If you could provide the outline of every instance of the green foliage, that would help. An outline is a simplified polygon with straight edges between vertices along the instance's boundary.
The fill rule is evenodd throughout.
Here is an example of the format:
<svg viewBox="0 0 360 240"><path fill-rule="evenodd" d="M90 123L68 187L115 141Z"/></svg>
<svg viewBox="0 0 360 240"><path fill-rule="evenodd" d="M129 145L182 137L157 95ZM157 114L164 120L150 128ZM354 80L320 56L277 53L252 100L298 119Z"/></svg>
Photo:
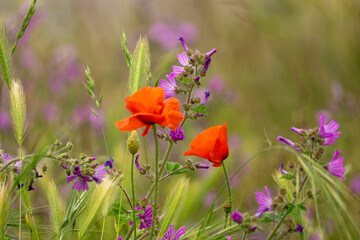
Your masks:
<svg viewBox="0 0 360 240"><path fill-rule="evenodd" d="M148 41L146 37L140 37L137 44L132 57L130 70L129 85L130 93L133 94L143 86L148 74L150 71L150 53L149 48Z"/></svg>
<svg viewBox="0 0 360 240"><path fill-rule="evenodd" d="M35 12L36 8L35 9L36 1L38 0L33 0L33 1L24 18L22 21L21 27L17 34L16 39L16 41L12 48L11 54L13 55L17 46L18 41L22 38L25 33L26 30Z"/></svg>
<svg viewBox="0 0 360 240"><path fill-rule="evenodd" d="M131 54L127 48L127 38L125 33L123 33L122 36L121 46L124 53L126 57L126 62L129 69L131 68L132 59L132 55Z"/></svg>
<svg viewBox="0 0 360 240"><path fill-rule="evenodd" d="M291 180L289 179L294 179L295 177L295 175L293 174L287 174L282 176L281 177L281 178Z"/></svg>
<svg viewBox="0 0 360 240"><path fill-rule="evenodd" d="M262 220L261 221L261 222L268 223L273 222L273 214L272 212L267 214L266 214ZM275 215L275 220L276 222L280 220L284 214L285 213L278 213L276 214Z"/></svg>
<svg viewBox="0 0 360 240"><path fill-rule="evenodd" d="M183 169L179 171L176 170L182 169L180 168L183 168L183 166L178 163L174 162L167 162L166 164L166 168L168 173L174 175L185 173L187 172L187 169ZM175 170L176 171L177 171L176 173ZM174 171L175 173L173 173Z"/></svg>
<svg viewBox="0 0 360 240"><path fill-rule="evenodd" d="M208 114L207 110L207 106L205 105L199 105L195 108L196 109L192 108L193 112L200 113L206 115Z"/></svg>
<svg viewBox="0 0 360 240"><path fill-rule="evenodd" d="M184 199L184 197L183 197L186 193L189 183L188 179L187 179L183 177L176 183L166 202L164 206L164 209L165 215L162 222L159 234L159 236L163 236L165 232L174 219L177 213L181 211L182 206Z"/></svg>
<svg viewBox="0 0 360 240"><path fill-rule="evenodd" d="M5 29L6 28L2 27L0 29L0 64L2 77L10 90L11 84L11 56L9 44L5 33Z"/></svg>

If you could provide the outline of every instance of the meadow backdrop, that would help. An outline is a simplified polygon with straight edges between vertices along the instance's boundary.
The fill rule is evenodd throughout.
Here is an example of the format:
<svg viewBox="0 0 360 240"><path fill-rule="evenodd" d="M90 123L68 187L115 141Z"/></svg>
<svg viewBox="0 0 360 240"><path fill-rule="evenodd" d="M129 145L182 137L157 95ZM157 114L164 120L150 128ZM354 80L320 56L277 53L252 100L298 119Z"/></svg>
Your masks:
<svg viewBox="0 0 360 240"><path fill-rule="evenodd" d="M184 50L177 38L182 35L193 49L197 48L203 52L216 48L205 82L195 93L201 96L205 88L211 92L208 104L208 116L185 126L186 138L172 153L172 161L186 161L182 153L188 149L188 144L203 129L227 122L230 155L226 161L229 174L254 154L264 148L278 144L277 139L279 135L292 139L297 135L289 130L293 126L304 128L317 126L321 114L340 123L341 136L334 147L330 146L325 154L330 159L336 147L340 149L345 160L346 175L345 184L350 187L355 195L360 195L360 135L360 26L360 2L352 0L308 0L304 1L280 0L201 0L194 1L136 0L78 0L40 1L36 5L36 11L24 36L20 40L12 60L14 73L22 82L25 91L27 110L27 129L22 151L29 154L46 146L57 139L73 142L75 153L92 153L101 163L107 160L100 124L90 109L95 106L82 84L86 82L85 69L88 65L96 82L96 88L103 91L102 114L110 151L116 165L126 176L130 168L130 155L126 153L127 134L118 131L113 123L128 116L123 99L129 95L128 85L129 73L121 46L122 34L126 32L129 50L133 51L139 36L147 36L150 46L152 79L163 79L177 61L176 54ZM231 181L234 207L241 210L256 209L255 191L262 191L266 184L273 192L272 173L279 165L296 158L283 151L275 150L263 154L250 161ZM177 226L190 226L206 214L214 194L224 182L223 172L215 167L195 173L186 173L191 180L183 200L183 208L177 215ZM45 176L35 183L36 192L30 195L35 209L34 213L39 231L48 232L49 214L46 193L50 180L54 179L59 191L59 206L65 208L71 188L63 175L58 174L59 166L50 162ZM0 0L0 22L4 26L10 42L14 42L22 20L32 1ZM3 83L0 101L0 135L1 149L16 156L17 146L12 130L9 109L8 90ZM319 205L325 221L330 221L326 239L340 239L336 234L332 237L331 220L327 218L326 200ZM138 195L146 193L147 181L137 173L136 178ZM106 223L105 239L115 239L113 223ZM177 178L159 187L170 192ZM147 136L148 150L152 155L154 150L151 136ZM259 231L252 239L264 239L265 235ZM125 176L124 185L130 187L130 179ZM95 231L93 239L99 239L100 232ZM159 201L164 202L167 195L161 195ZM102 221L94 223L101 229ZM165 146L161 146L161 151L165 152Z"/></svg>

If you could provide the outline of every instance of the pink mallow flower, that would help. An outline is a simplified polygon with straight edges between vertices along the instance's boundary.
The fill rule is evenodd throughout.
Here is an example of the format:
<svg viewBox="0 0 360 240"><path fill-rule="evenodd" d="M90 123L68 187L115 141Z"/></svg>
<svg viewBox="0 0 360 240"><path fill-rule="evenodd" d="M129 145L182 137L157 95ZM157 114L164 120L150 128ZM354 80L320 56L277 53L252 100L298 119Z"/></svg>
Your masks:
<svg viewBox="0 0 360 240"><path fill-rule="evenodd" d="M342 179L345 180L344 174L346 170L343 166L343 164L344 158L338 156L342 153L336 149L332 160L328 163L328 171L329 173Z"/></svg>
<svg viewBox="0 0 360 240"><path fill-rule="evenodd" d="M266 185L265 187L266 195L263 193L259 192L255 192L256 196L256 201L258 202L259 206L256 216L259 217L265 212L273 210L272 209L272 199L268 189Z"/></svg>
<svg viewBox="0 0 360 240"><path fill-rule="evenodd" d="M80 168L80 166L76 166L73 171L73 174L75 175L70 175L66 177L67 181L67 183L74 181L72 189L76 189L79 193L80 192L83 190L89 190L88 182L90 182L92 181L88 175L82 175Z"/></svg>
<svg viewBox="0 0 360 240"><path fill-rule="evenodd" d="M333 120L328 123L330 124L325 124L325 116L322 114L321 114L319 122L319 135L322 139L323 137L324 143L321 145L331 145L335 143L335 139L339 137L341 133L342 132L336 132L336 130L341 126L337 122Z"/></svg>
<svg viewBox="0 0 360 240"><path fill-rule="evenodd" d="M135 211L143 210L144 212L145 213L140 213L139 212L138 217L140 220L140 224L139 229L146 229L151 227L152 225L152 211L151 206L148 206L145 210L141 207L135 207ZM132 220L131 219L129 225L134 225Z"/></svg>
<svg viewBox="0 0 360 240"><path fill-rule="evenodd" d="M99 184L102 183L103 180L108 172L109 171L105 169L106 165L105 164L100 166L99 166L95 171L93 175L91 177L95 183Z"/></svg>
<svg viewBox="0 0 360 240"><path fill-rule="evenodd" d="M183 66L178 66L174 65L173 68L174 75L175 77L185 71L184 68L186 66L189 64L189 60L187 55L185 51L180 54L177 54L177 56L179 63Z"/></svg>
<svg viewBox="0 0 360 240"><path fill-rule="evenodd" d="M172 72L168 75L166 75L169 81L162 79L160 81L159 87L163 88L165 95L165 99L168 98L173 97L176 95L176 91L177 85L175 79L175 73Z"/></svg>
<svg viewBox="0 0 360 240"><path fill-rule="evenodd" d="M174 228L174 224L171 224L168 228L164 235L161 239L162 240L179 240L185 233L185 226L183 226L180 228L175 232Z"/></svg>

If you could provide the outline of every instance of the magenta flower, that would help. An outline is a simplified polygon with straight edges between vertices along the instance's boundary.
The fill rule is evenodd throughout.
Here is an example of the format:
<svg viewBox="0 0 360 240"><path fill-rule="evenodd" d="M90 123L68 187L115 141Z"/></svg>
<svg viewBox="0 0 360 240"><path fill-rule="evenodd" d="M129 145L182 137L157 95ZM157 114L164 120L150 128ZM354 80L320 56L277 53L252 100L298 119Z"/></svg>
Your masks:
<svg viewBox="0 0 360 240"><path fill-rule="evenodd" d="M140 223L139 230L149 228L152 226L152 211L151 206L148 206L145 210L141 207L135 207L135 211L143 210L145 212L143 213L139 213L138 215L139 220L140 218ZM132 220L131 219L129 224L132 225L134 224Z"/></svg>
<svg viewBox="0 0 360 240"><path fill-rule="evenodd" d="M272 209L272 199L268 189L266 185L265 187L266 195L260 192L255 192L256 196L256 201L258 202L259 206L256 216L260 217L264 212L271 211Z"/></svg>
<svg viewBox="0 0 360 240"><path fill-rule="evenodd" d="M297 151L300 149L297 147L295 147L295 143L294 143L290 140L280 136L278 136L277 140L282 143L291 147L295 150Z"/></svg>
<svg viewBox="0 0 360 240"><path fill-rule="evenodd" d="M177 131L170 130L170 136L172 140L176 142L176 141L180 141L185 139L184 130L181 129L181 123L176 130Z"/></svg>
<svg viewBox="0 0 360 240"><path fill-rule="evenodd" d="M183 46L185 51L189 51L189 49L185 40L182 36L178 38L179 42L180 40Z"/></svg>
<svg viewBox="0 0 360 240"><path fill-rule="evenodd" d="M281 164L280 167L280 171L285 175L289 174L288 173L287 171L283 169L284 164Z"/></svg>
<svg viewBox="0 0 360 240"><path fill-rule="evenodd" d="M137 154L135 157L135 166L140 172L142 169L139 163L139 155L141 154Z"/></svg>
<svg viewBox="0 0 360 240"><path fill-rule="evenodd" d="M296 232L303 233L304 226L300 225L302 224L297 224L296 228L293 230Z"/></svg>
<svg viewBox="0 0 360 240"><path fill-rule="evenodd" d="M122 240L124 239L120 236L122 235L119 235L118 240Z"/></svg>
<svg viewBox="0 0 360 240"><path fill-rule="evenodd" d="M237 223L240 224L243 222L243 214L242 214L236 210L231 214L231 216L232 220Z"/></svg>
<svg viewBox="0 0 360 240"><path fill-rule="evenodd" d="M177 54L177 57L179 62L182 66L183 67L174 65L173 67L174 75L175 77L185 71L184 68L184 67L188 65L189 60L187 55L186 52L182 52L181 54Z"/></svg>
<svg viewBox="0 0 360 240"><path fill-rule="evenodd" d="M304 135L306 132L306 130L297 128L296 127L292 127L291 130L299 134L300 135Z"/></svg>
<svg viewBox="0 0 360 240"><path fill-rule="evenodd" d="M175 232L174 228L174 224L171 224L168 228L164 235L161 239L162 240L179 240L185 233L185 226L183 226L180 228Z"/></svg>
<svg viewBox="0 0 360 240"><path fill-rule="evenodd" d="M206 104L208 100L210 95L210 91L206 91L204 92L205 96L204 98L201 102L201 104L204 105Z"/></svg>
<svg viewBox="0 0 360 240"><path fill-rule="evenodd" d="M323 137L324 143L321 145L331 145L335 143L335 139L339 137L341 133L342 132L336 132L336 131L340 126L340 124L336 123L333 119L329 124L325 124L325 116L322 114L321 114L319 122L319 135L322 139Z"/></svg>
<svg viewBox="0 0 360 240"><path fill-rule="evenodd" d="M110 157L110 159L106 161L104 165L109 167L111 170L113 167L114 161L112 157Z"/></svg>
<svg viewBox="0 0 360 240"><path fill-rule="evenodd" d="M90 182L92 181L89 176L85 175L85 176L81 174L80 166L76 166L73 171L73 174L75 175L70 175L66 177L67 181L67 183L74 181L72 189L76 189L79 193L80 192L83 190L89 190L88 182Z"/></svg>
<svg viewBox="0 0 360 240"><path fill-rule="evenodd" d="M259 226L251 226L250 228L250 232L254 232L258 227Z"/></svg>
<svg viewBox="0 0 360 240"><path fill-rule="evenodd" d="M341 153L341 151L339 151L336 149L332 160L328 163L328 171L329 173L342 179L345 180L344 174L346 170L343 166L343 161L344 161L343 157L339 157L339 156Z"/></svg>
<svg viewBox="0 0 360 240"><path fill-rule="evenodd" d="M159 87L163 88L165 94L165 98L168 98L173 97L176 95L176 91L177 85L175 79L176 74L172 72L168 75L166 75L169 81L162 79L160 81Z"/></svg>
<svg viewBox="0 0 360 240"><path fill-rule="evenodd" d="M95 183L99 184L102 183L103 180L108 172L109 171L105 169L105 164L100 166L95 170L95 171L93 175L91 177Z"/></svg>
<svg viewBox="0 0 360 240"><path fill-rule="evenodd" d="M232 240L233 239L229 236L227 235L224 237L228 240Z"/></svg>

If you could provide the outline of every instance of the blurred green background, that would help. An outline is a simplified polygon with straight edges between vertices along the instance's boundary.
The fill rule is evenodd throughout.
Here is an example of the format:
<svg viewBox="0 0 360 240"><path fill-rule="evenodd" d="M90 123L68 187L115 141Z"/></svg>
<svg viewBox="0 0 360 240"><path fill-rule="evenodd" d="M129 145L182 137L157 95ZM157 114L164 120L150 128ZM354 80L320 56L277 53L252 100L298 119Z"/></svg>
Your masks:
<svg viewBox="0 0 360 240"><path fill-rule="evenodd" d="M341 124L341 136L334 146L328 147L326 156L330 158L335 148L342 149L347 170L346 181L359 194L358 180L360 152L358 146L360 127L359 103L360 83L360 2L352 0L307 0L303 1L285 0L238 0L156 1L136 0L131 1L113 0L64 0L60 1L38 1L34 19L15 53L13 63L15 76L21 79L26 90L28 117L28 128L24 149L29 153L48 144L56 138L69 139L74 143L76 151L99 156L106 155L98 122L91 114L90 108L93 104L82 84L85 79L84 69L88 64L95 79L98 91L104 90L103 111L106 121L106 131L116 164L124 172L128 171L129 159L125 159L125 142L128 134L119 132L114 126L114 122L128 116L129 112L125 108L124 99L128 94L128 71L120 43L122 32L128 35L128 47L132 51L140 35L147 35L150 44L152 76L156 79L165 77L177 61L176 54L184 50L176 38L180 35L184 36L191 48L205 52L217 48L202 89L210 89L209 115L196 122L188 122L185 127L186 140L178 144L172 154L171 161L185 162L186 158L182 156L192 138L205 128L227 122L230 151L230 156L226 161L230 172L252 155L270 144L278 144L275 138L279 135L296 140L297 135L289 130L293 126L304 128L318 126L319 113L325 113L328 121L334 119ZM254 191L263 191L264 184L273 188L271 175L274 169L291 158L288 154L276 151L259 156L242 169L232 184L236 206L241 211L256 208ZM202 174L191 174L190 195L197 193L196 197L187 198L184 211L179 216L179 223L192 223L190 216L199 216L198 211L205 213L211 191L215 192L224 181L221 169L211 169ZM30 1L0 0L0 15L7 31L9 39L13 42ZM16 145L7 116L8 106L8 90L4 87L1 95L0 110L1 146L7 152L16 154ZM152 138L147 137L148 148L152 149ZM139 178L139 190L144 182ZM171 188L171 182L161 187ZM146 183L140 191L145 193ZM61 185L65 178L57 180Z"/></svg>

